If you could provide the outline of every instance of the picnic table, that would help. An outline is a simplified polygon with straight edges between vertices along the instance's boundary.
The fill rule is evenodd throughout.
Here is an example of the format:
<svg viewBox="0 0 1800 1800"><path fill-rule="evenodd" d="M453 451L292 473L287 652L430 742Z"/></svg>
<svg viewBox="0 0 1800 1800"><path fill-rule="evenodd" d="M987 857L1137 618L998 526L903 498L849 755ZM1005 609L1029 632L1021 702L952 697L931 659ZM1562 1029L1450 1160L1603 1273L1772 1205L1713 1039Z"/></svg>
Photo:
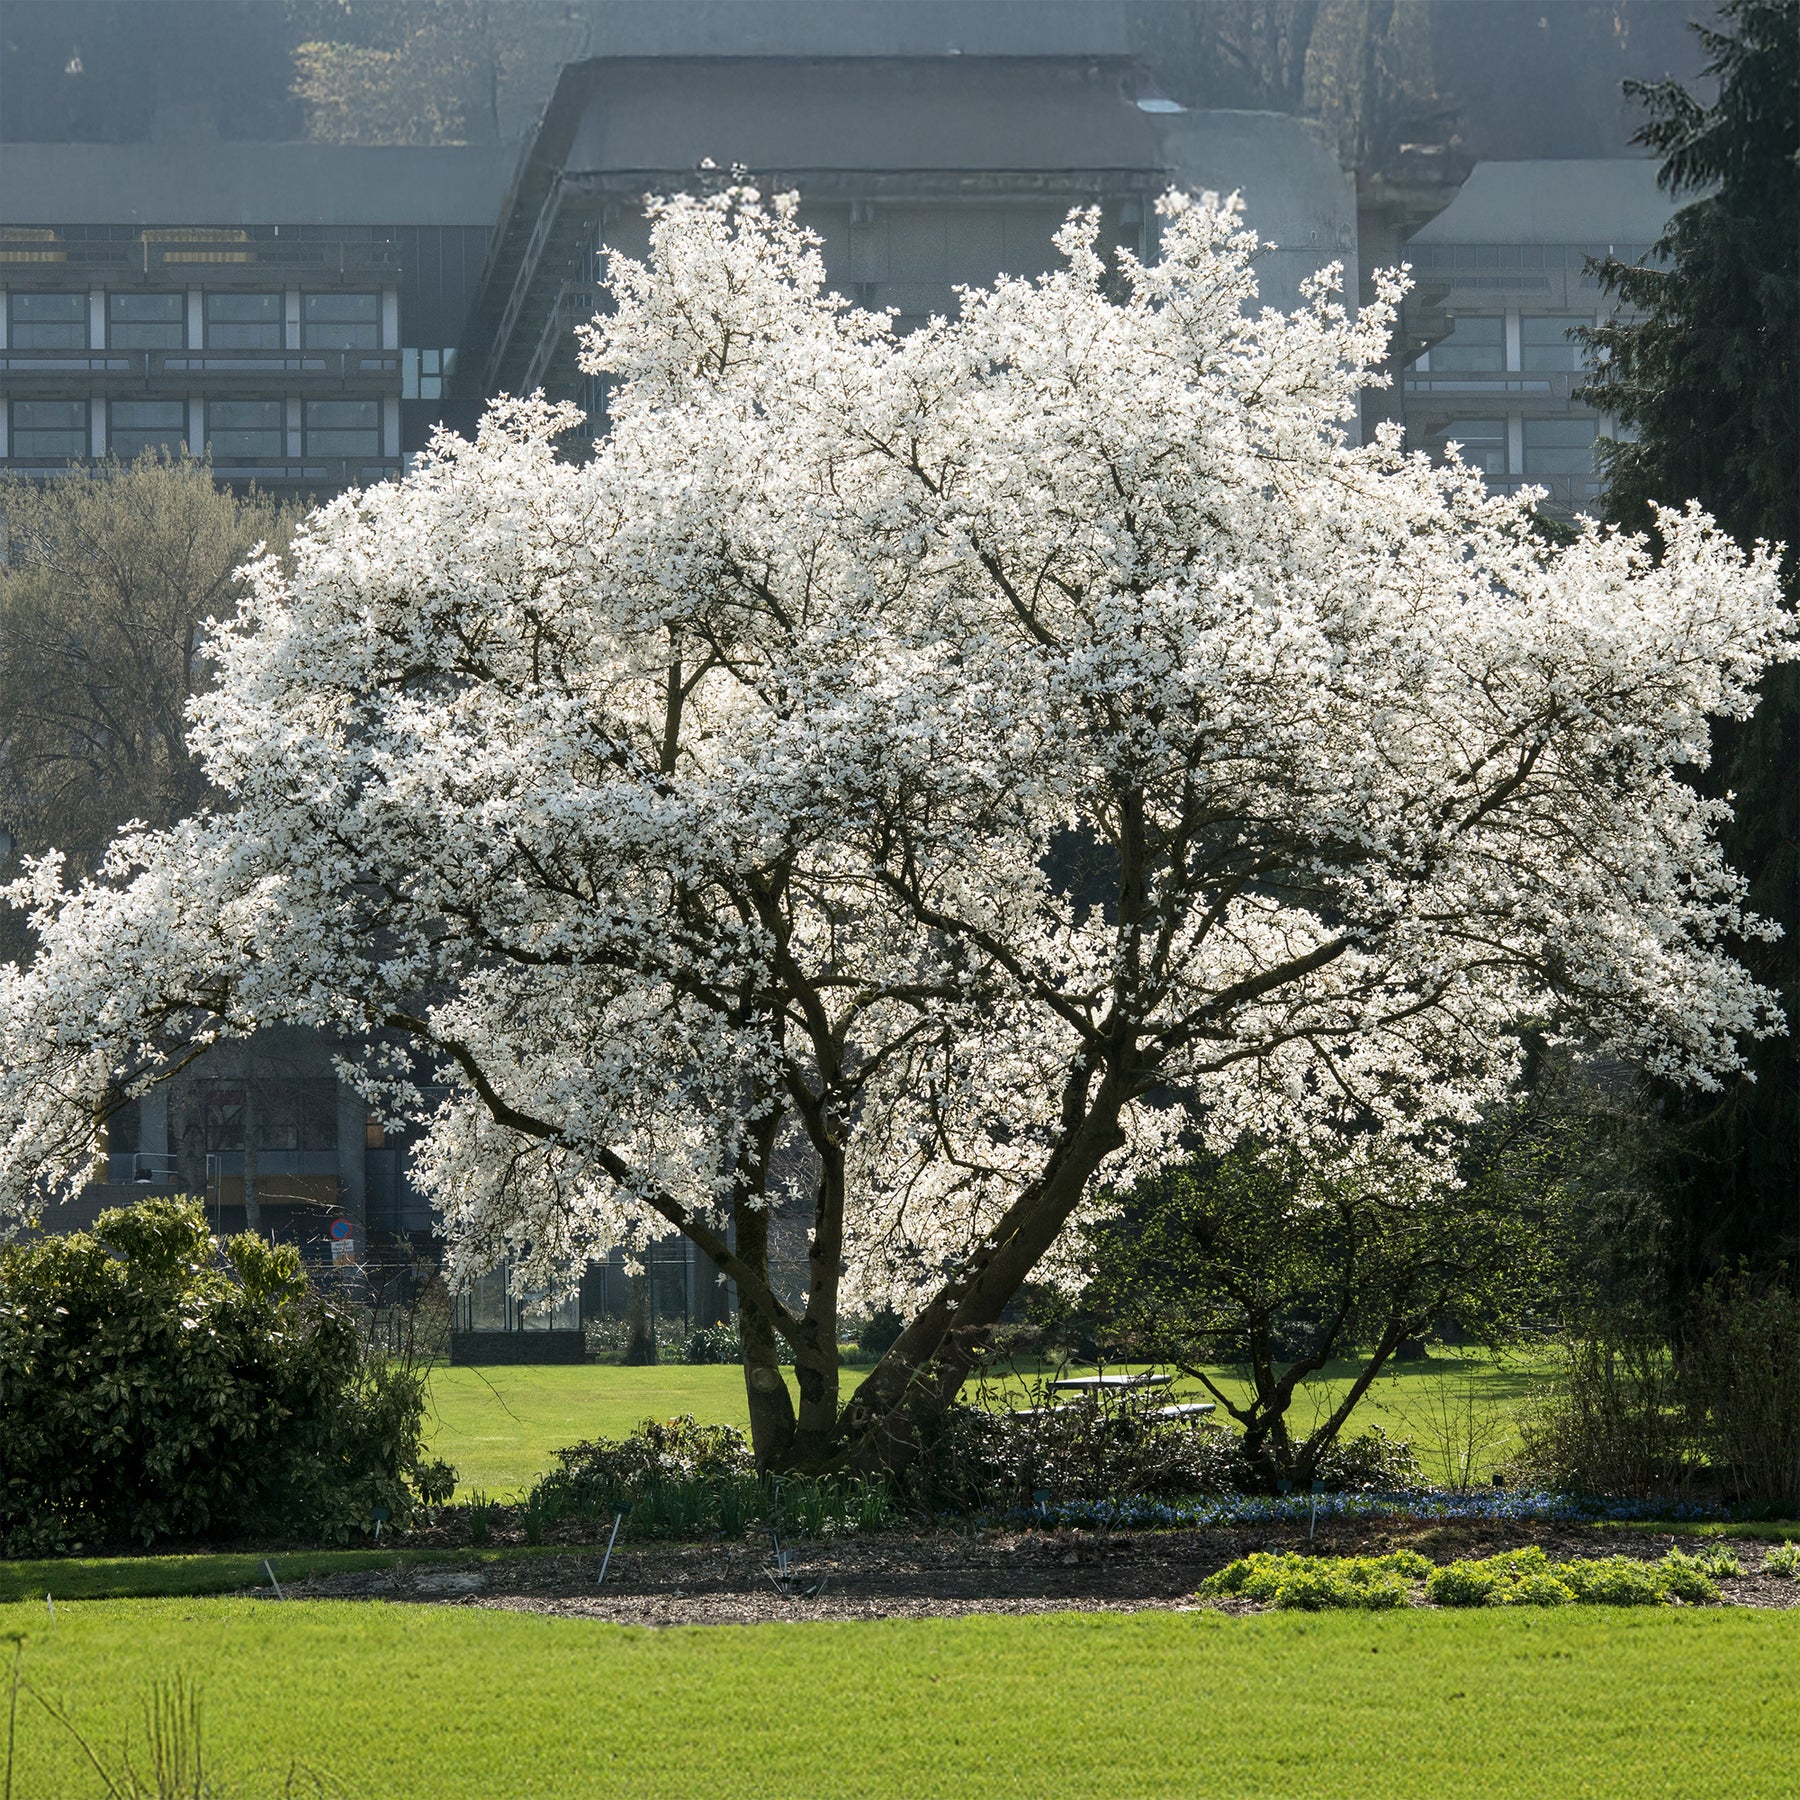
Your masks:
<svg viewBox="0 0 1800 1800"><path fill-rule="evenodd" d="M1168 1387L1172 1382L1173 1376L1143 1371L1137 1374L1111 1375L1100 1373L1093 1376L1061 1378L1048 1383L1050 1390L1094 1394ZM1213 1402L1188 1402L1171 1404L1155 1409L1154 1416L1169 1419L1205 1416L1217 1410Z"/></svg>

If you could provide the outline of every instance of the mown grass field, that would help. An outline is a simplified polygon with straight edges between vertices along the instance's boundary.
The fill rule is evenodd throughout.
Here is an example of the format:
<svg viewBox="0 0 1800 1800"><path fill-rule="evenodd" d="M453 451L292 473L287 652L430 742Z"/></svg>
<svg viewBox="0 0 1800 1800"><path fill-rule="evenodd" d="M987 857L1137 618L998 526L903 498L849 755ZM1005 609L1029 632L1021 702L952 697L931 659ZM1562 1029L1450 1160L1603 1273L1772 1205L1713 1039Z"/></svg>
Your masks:
<svg viewBox="0 0 1800 1800"><path fill-rule="evenodd" d="M578 1800L582 1797L1021 1797L1257 1796L1456 1800L1793 1794L1800 1614L1694 1610L1220 1616L1213 1614L1062 1615L642 1631L547 1616L462 1608L192 1599L65 1604L51 1633L42 1607L0 1607L0 1634L24 1630L26 1678L63 1702L103 1757L113 1755L155 1681L180 1673L201 1688L205 1750L221 1796L275 1794L295 1763L350 1800ZM76 1746L28 1701L21 1703L14 1794L72 1800L105 1791Z"/></svg>
<svg viewBox="0 0 1800 1800"><path fill-rule="evenodd" d="M665 1418L686 1412L700 1419L748 1427L742 1373L737 1367L666 1365L644 1368L590 1365L434 1369L430 1378L429 1434L432 1451L458 1468L460 1499L478 1490L498 1499L521 1493L551 1464L555 1449L585 1438L622 1436L647 1417ZM1517 1449L1516 1414L1543 1366L1527 1358L1496 1358L1480 1352L1437 1351L1426 1364L1391 1365L1360 1402L1349 1427L1352 1432L1378 1425L1392 1436L1413 1439L1429 1480L1448 1480L1443 1456L1472 1427L1483 1435L1477 1463L1480 1480ZM1293 1415L1295 1427L1309 1429L1316 1413L1338 1404L1353 1372L1337 1364L1304 1390ZM1030 1377L1016 1375L986 1385L990 1404L1017 1403L1026 1396ZM862 1377L863 1370L845 1369L846 1388Z"/></svg>

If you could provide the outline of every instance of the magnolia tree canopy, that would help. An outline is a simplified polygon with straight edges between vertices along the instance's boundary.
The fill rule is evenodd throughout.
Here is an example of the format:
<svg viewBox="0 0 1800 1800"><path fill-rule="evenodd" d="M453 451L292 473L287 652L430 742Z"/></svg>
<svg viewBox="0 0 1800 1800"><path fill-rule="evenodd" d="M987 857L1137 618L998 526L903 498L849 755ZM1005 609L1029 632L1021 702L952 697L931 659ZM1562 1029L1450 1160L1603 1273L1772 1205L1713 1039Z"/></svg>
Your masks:
<svg viewBox="0 0 1800 1800"><path fill-rule="evenodd" d="M334 501L303 527L290 566L254 563L239 612L213 635L221 683L192 708L193 739L230 812L120 839L103 880L66 891L50 858L13 889L42 939L32 967L1 972L0 1179L15 1217L79 1168L104 1113L214 1036L295 1020L368 1042L353 1075L387 1116L427 1122L415 1175L436 1199L459 1276L506 1254L525 1283L566 1280L587 1256L681 1230L737 1282L757 1452L767 1463L874 1465L905 1454L912 1417L952 1397L984 1332L1078 1214L1185 1142L1356 1142L1423 1166L1516 1083L1524 1031L1576 1034L1694 1084L1714 1083L1775 1014L1719 940L1755 929L1713 841L1720 818L1675 772L1706 757L1708 715L1744 715L1761 670L1792 642L1767 552L1741 553L1696 512L1664 518L1667 554L1589 526L1564 548L1533 532L1528 498L1489 497L1478 475L1346 439L1359 388L1377 378L1401 281L1352 318L1329 270L1294 315L1255 310L1254 236L1234 205L1165 200L1159 261L1103 267L1092 215L1064 227L1059 272L966 293L959 315L904 337L826 292L816 239L743 191L657 205L649 262L612 261L614 308L586 330L586 367L610 378L610 426L588 461L557 460L575 414L534 401L497 402L473 444L443 435L407 479ZM840 1309L892 1302L910 1323L846 1406L835 1361ZM778 1203L809 1222L805 1298L771 1288L768 1220ZM448 1097L427 1099L397 1041L420 1046ZM796 1363L797 1409L775 1367L782 1342Z"/></svg>

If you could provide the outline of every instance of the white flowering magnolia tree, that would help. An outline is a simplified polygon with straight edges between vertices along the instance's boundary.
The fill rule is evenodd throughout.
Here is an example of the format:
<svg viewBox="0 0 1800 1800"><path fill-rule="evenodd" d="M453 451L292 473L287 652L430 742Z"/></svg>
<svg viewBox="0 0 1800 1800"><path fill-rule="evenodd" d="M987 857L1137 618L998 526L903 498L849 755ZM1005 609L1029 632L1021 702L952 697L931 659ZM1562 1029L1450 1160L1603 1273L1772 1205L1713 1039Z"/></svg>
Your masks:
<svg viewBox="0 0 1800 1800"><path fill-rule="evenodd" d="M1792 643L1769 555L1741 553L1696 512L1666 517L1667 555L1592 527L1558 548L1474 474L1346 439L1358 393L1382 361L1400 281L1353 318L1328 271L1294 315L1255 310L1254 240L1234 205L1165 200L1159 261L1103 267L1092 216L1070 219L1058 273L965 294L960 314L904 337L825 292L818 248L792 211L744 192L657 205L649 261L613 260L613 309L586 330L586 367L611 378L609 430L584 462L557 458L575 415L531 400L496 403L472 444L444 435L410 476L323 507L301 531L290 568L256 563L191 728L226 811L119 841L104 880L65 891L52 858L14 887L42 941L33 966L1 972L0 1181L16 1218L80 1169L107 1109L168 1073L196 1045L281 1019L366 1041L353 1075L386 1116L429 1126L416 1162L463 1278L506 1255L523 1284L567 1282L588 1256L679 1230L736 1282L756 1451L772 1467L878 1466L906 1455L916 1417L953 1397L985 1333L1086 1207L1192 1138L1359 1139L1425 1161L1515 1084L1522 1031L1574 1033L1691 1083L1711 1084L1777 1015L1720 941L1756 929L1713 843L1718 817L1676 774L1706 756L1708 715L1747 713L1761 669ZM885 1302L908 1320L900 1339L848 1399L836 1363L841 1313ZM808 1225L805 1295L771 1283L769 1221L777 1205Z"/></svg>

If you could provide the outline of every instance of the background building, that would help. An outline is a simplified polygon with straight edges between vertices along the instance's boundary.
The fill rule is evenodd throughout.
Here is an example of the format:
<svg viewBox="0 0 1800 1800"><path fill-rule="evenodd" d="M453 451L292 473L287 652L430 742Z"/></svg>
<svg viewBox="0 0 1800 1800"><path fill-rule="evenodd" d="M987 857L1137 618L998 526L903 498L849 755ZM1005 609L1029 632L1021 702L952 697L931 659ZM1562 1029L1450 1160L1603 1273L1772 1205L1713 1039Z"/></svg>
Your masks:
<svg viewBox="0 0 1800 1800"><path fill-rule="evenodd" d="M1527 484L1548 489L1550 508L1565 513L1592 511L1602 489L1593 460L1596 435L1611 435L1615 424L1573 397L1587 373L1587 351L1570 333L1607 315L1611 305L1588 266L1591 258L1644 259L1669 220L1672 203L1658 190L1651 161L1609 160L1478 163L1451 203L1413 236L1404 248L1417 284L1405 307L1407 341L1430 346L1403 373L1403 414L1410 443L1441 454L1446 441L1459 441L1465 460L1482 469L1491 487L1508 491Z"/></svg>
<svg viewBox="0 0 1800 1800"><path fill-rule="evenodd" d="M1263 262L1264 301L1291 305L1306 274L1341 260L1355 301L1378 265L1410 259L1418 282L1394 344L1394 387L1368 397L1363 426L1391 416L1434 453L1455 440L1495 485L1542 484L1563 512L1593 503L1595 416L1573 399L1583 354L1567 335L1603 305L1584 258L1643 253L1669 215L1648 163L1631 150L1619 79L1694 72L1683 3L1561 0L1365 10L1365 35L1323 36L1327 8L1024 0L526 0L500 8L444 1L430 29L401 32L383 0L331 12L337 36L304 35L295 9L237 0L121 5L95 0L12 0L0 28L0 470L42 478L156 445L210 455L219 478L317 497L396 474L441 417L467 428L491 395L543 387L603 418L604 397L575 367L573 327L599 307L605 252L645 249L644 194L696 187L741 164L764 191L797 188L835 285L863 306L895 308L900 330L956 306L956 285L1042 271L1069 206L1098 206L1106 242L1154 253L1154 197L1169 186L1245 192L1251 223L1276 246ZM359 1255L425 1240L431 1219L405 1181L404 1147L383 1140L317 1040L276 1034L214 1052L115 1122L105 1169L69 1222L146 1187L204 1192L222 1230L240 1227L250 1178L265 1226L325 1256L331 1224L346 1224ZM717 1286L683 1243L652 1263L657 1310L702 1323L718 1314ZM531 1317L491 1284L464 1298L464 1331L519 1331ZM583 1285L590 1310L622 1310L626 1271L617 1255Z"/></svg>
<svg viewBox="0 0 1800 1800"><path fill-rule="evenodd" d="M458 342L510 158L489 150L264 146L7 145L0 192L0 470L49 477L76 462L158 446L210 456L220 480L321 495L395 474L438 416L446 353Z"/></svg>

